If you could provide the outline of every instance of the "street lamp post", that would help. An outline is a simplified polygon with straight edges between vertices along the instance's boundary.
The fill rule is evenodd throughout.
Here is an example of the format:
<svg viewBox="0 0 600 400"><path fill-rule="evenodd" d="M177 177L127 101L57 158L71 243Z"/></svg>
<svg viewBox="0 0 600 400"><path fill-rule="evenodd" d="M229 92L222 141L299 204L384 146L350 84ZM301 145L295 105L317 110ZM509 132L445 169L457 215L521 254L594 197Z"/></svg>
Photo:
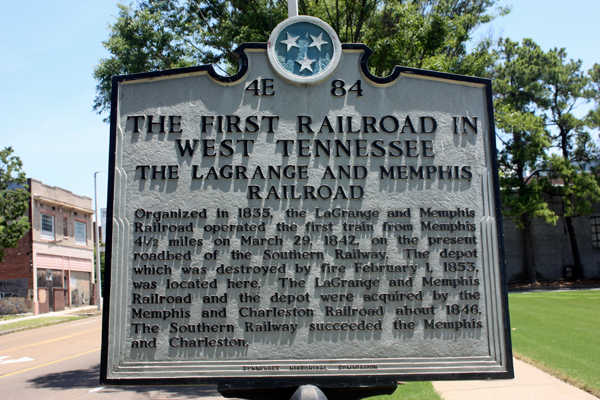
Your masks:
<svg viewBox="0 0 600 400"><path fill-rule="evenodd" d="M97 309L101 311L102 310L101 291L101 274L100 261L99 234L100 236L99 225L100 220L99 218L97 200L97 174L103 172L108 172L106 171L96 171L94 174L94 186L95 208L96 221L95 238L95 242L96 250L95 254L96 258L96 270L97 280L96 295Z"/></svg>

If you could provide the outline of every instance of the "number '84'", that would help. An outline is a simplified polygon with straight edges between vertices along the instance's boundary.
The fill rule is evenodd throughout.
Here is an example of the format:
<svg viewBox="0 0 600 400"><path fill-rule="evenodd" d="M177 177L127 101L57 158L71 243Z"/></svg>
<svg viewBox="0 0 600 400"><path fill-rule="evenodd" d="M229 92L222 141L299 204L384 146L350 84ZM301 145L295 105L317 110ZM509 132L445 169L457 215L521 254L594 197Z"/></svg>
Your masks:
<svg viewBox="0 0 600 400"><path fill-rule="evenodd" d="M362 94L363 90L361 84L361 80L357 80L349 89L346 89L346 84L343 80L337 79L332 81L332 85L331 94L336 97L340 97L344 96L348 93L355 92L357 97L361 97L364 95Z"/></svg>

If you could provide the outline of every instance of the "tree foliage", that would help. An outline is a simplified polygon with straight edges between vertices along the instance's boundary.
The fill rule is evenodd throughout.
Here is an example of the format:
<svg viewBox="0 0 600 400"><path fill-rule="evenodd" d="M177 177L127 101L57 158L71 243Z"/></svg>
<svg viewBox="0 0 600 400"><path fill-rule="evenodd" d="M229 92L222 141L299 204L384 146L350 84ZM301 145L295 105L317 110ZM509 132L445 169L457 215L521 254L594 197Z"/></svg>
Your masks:
<svg viewBox="0 0 600 400"><path fill-rule="evenodd" d="M100 269L101 297L106 297L107 293L106 292L108 285L104 282L106 281L105 274L105 251L100 251L99 255L100 265ZM94 250L94 265L95 271L97 271L96 256L96 252L99 249L95 247ZM105 244L100 242L99 245L102 248ZM98 276L96 276L96 282L98 282Z"/></svg>
<svg viewBox="0 0 600 400"><path fill-rule="evenodd" d="M590 127L600 128L600 64L595 64L588 72L590 80L590 88L586 92L587 97L595 102L595 105L592 110L590 110L587 116L587 121Z"/></svg>
<svg viewBox="0 0 600 400"><path fill-rule="evenodd" d="M527 214L533 217L542 217L549 223L556 223L556 216L548 208L543 196L542 188L538 181L538 168L542 160L546 159L546 151L551 146L550 134L547 130L543 116L536 114L539 105L545 103L543 82L541 81L545 56L539 46L529 39L525 39L522 45L504 38L500 44L498 51L500 63L494 68L495 118L504 146L499 153L499 163L501 171L501 190L503 203L509 216L520 216Z"/></svg>
<svg viewBox="0 0 600 400"><path fill-rule="evenodd" d="M551 145L549 133L546 129L543 116L536 114L538 105L544 102L544 87L542 81L545 55L538 45L526 38L521 45L508 39L499 41L498 51L498 63L494 69L495 117L499 137L504 144L499 154L500 182L501 197L505 215L516 217L515 222L516 226L524 231L523 242L524 263L529 283L537 282L531 242L531 218L542 217L546 222L556 224L557 216L548 207L540 181L536 173L541 161L546 159L546 150Z"/></svg>
<svg viewBox="0 0 600 400"><path fill-rule="evenodd" d="M593 211L592 204L600 201L600 187L596 176L586 169L590 164L599 162L600 154L597 143L593 138L591 128L597 126L594 121L593 111L582 117L576 116L574 112L581 103L596 99L596 112L598 108L598 87L593 85L594 73L598 68L597 63L589 74L581 70L581 60L567 60L566 49L553 49L548 52L548 65L544 72L546 119L547 124L552 128L552 145L557 151L545 161L544 166L547 171L543 182L548 193L562 198L564 215L575 265L575 276L579 278L583 277L583 267L581 262L572 217L589 214Z"/></svg>
<svg viewBox="0 0 600 400"><path fill-rule="evenodd" d="M5 249L17 247L19 238L20 240L30 227L29 221L25 214L29 206L29 195L26 184L26 176L22 169L22 162L18 157L12 155L13 151L12 147L7 147L0 151L0 262L4 261Z"/></svg>
<svg viewBox="0 0 600 400"><path fill-rule="evenodd" d="M111 76L214 63L225 75L237 72L238 62L233 50L245 42L266 42L272 30L287 17L287 0L140 0L136 6L119 5L119 15L115 23L109 26L110 36L103 44L112 56L101 60L94 70L94 76L97 82L94 110L101 114L110 111ZM388 75L396 64L412 67L463 74L483 76L491 63L490 41L484 40L475 44L470 53L467 47L476 28L491 21L499 13L505 13L506 9L494 8L496 0L299 0L299 13L320 18L330 24L343 42L363 42L375 50L370 62L372 73L381 76Z"/></svg>
<svg viewBox="0 0 600 400"><path fill-rule="evenodd" d="M546 222L555 223L558 217L547 206L546 199L549 194L563 199L563 214L569 235L577 276L582 277L582 269L572 217L592 213L592 204L600 201L600 188L598 184L598 175L590 172L589 167L597 164L599 157L598 148L591 129L598 126L598 101L600 68L596 65L587 73L581 70L581 61L567 60L565 49L553 49L545 53L531 39L525 39L521 45L506 39L501 41L498 50L499 62L494 69L494 81L496 120L504 146L500 153L501 190L504 208L507 215L518 217L516 224L525 231L524 250L526 267L530 282L535 282L535 278L529 234L531 218L542 217ZM595 107L586 115L578 117L575 112L578 105L591 100L595 101Z"/></svg>
<svg viewBox="0 0 600 400"><path fill-rule="evenodd" d="M586 118L589 126L596 129L598 142L600 142L600 64L595 64L588 72L590 79L590 88L587 92L587 97L594 102L594 107L589 112ZM600 161L597 160L595 164L591 164L590 169L596 178L597 181L600 185Z"/></svg>

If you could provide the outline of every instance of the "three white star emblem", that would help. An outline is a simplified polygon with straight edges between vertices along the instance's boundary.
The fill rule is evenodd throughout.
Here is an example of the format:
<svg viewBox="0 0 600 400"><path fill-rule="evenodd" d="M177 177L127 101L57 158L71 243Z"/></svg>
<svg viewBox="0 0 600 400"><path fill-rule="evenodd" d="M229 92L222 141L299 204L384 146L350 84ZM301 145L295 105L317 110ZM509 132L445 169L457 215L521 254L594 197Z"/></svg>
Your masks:
<svg viewBox="0 0 600 400"><path fill-rule="evenodd" d="M296 41L299 37L300 36L292 37L289 32L287 32L287 38L286 40L282 40L281 43L283 43L287 45L287 51L288 51L293 47L299 47L296 42Z"/></svg>
<svg viewBox="0 0 600 400"><path fill-rule="evenodd" d="M304 58L305 59L297 60L295 61L301 65L300 70L301 73L304 69L308 69L311 72L313 72L313 70L311 66L311 64L315 62L317 60L312 60L308 59L307 55L305 53Z"/></svg>
<svg viewBox="0 0 600 400"><path fill-rule="evenodd" d="M309 46L310 47L317 47L320 53L321 51L321 46L329 43L321 39L323 34L322 33L317 37L310 35L313 41Z"/></svg>

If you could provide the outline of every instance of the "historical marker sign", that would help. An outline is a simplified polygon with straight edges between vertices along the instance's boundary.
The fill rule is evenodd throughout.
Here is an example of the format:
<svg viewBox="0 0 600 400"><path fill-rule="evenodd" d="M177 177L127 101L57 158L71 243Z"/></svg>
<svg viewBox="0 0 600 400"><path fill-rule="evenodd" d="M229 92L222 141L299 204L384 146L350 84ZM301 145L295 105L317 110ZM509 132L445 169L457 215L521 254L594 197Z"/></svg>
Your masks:
<svg viewBox="0 0 600 400"><path fill-rule="evenodd" d="M512 377L495 147L489 80L397 67L388 79L370 76L366 64L371 51L363 45L341 45L329 26L311 17L294 17L277 26L268 44L245 44L236 51L241 59L241 71L233 77L218 76L210 66L118 77L114 79L111 124L111 181L108 247L110 294L107 300L103 343L102 380L107 383L162 381L194 383L236 379L321 382L349 375L357 382L366 377L391 376L401 379L501 378Z"/></svg>

